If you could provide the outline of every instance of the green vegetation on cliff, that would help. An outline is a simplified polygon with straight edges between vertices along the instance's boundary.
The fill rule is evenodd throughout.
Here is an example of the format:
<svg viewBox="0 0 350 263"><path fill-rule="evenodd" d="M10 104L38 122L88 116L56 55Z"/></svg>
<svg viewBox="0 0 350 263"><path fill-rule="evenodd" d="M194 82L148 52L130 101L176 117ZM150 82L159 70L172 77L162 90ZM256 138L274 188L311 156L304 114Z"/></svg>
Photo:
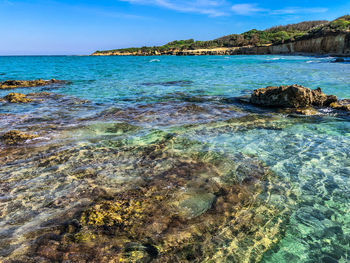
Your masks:
<svg viewBox="0 0 350 263"><path fill-rule="evenodd" d="M173 50L191 50L202 49L225 48L251 46L260 46L280 44L286 42L293 41L304 38L329 33L333 33L346 32L350 31L350 15L346 15L330 22L325 20L304 22L282 26L278 26L263 30L252 29L252 30L239 34L232 34L214 40L204 41L195 41L194 39L182 40L176 40L161 46L134 48L130 48L101 51L97 51L93 54L104 54L116 52L121 53L162 53L171 52Z"/></svg>

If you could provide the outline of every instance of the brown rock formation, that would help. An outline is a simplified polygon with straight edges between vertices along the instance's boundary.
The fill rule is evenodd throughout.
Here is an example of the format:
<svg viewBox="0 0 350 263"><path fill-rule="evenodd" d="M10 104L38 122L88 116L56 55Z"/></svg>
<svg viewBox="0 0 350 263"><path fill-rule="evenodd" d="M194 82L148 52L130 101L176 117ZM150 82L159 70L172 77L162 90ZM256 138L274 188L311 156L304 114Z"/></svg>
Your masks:
<svg viewBox="0 0 350 263"><path fill-rule="evenodd" d="M27 98L25 94L17 93L10 93L4 97L4 101L5 100L11 103L25 103L32 102L32 99Z"/></svg>
<svg viewBox="0 0 350 263"><path fill-rule="evenodd" d="M269 87L255 90L251 96L250 101L253 104L266 107L276 107L281 108L282 112L296 113L306 115L314 115L319 113L312 106L319 107L330 107L336 110L346 111L350 111L350 100L345 99L339 101L335 95L328 95L324 94L320 88L314 90L304 87L300 85L290 85L292 86Z"/></svg>
<svg viewBox="0 0 350 263"><path fill-rule="evenodd" d="M319 114L319 112L313 108L311 107L307 108L295 109L295 113L308 116L311 116Z"/></svg>
<svg viewBox="0 0 350 263"><path fill-rule="evenodd" d="M23 133L23 132L16 130L12 130L7 132L0 137L5 143L5 144L12 145L17 145L23 143L28 140L33 139L39 137L36 135Z"/></svg>
<svg viewBox="0 0 350 263"><path fill-rule="evenodd" d="M331 103L330 106L332 108L338 110L350 111L350 103L348 101L344 100L343 101L339 101Z"/></svg>
<svg viewBox="0 0 350 263"><path fill-rule="evenodd" d="M324 106L328 106L332 103L337 101L337 97L333 95L328 96L323 93L320 88L314 90L298 85L293 85L289 86L270 87L258 89L254 91L251 97L250 102L257 105L273 107L290 108L304 108L312 106L316 106L320 107Z"/></svg>
<svg viewBox="0 0 350 263"><path fill-rule="evenodd" d="M27 87L31 87L44 86L53 84L64 83L64 81L54 79L48 80L39 79L37 80L28 80L30 81L24 80L9 80L2 82L0 82L0 89L9 89Z"/></svg>

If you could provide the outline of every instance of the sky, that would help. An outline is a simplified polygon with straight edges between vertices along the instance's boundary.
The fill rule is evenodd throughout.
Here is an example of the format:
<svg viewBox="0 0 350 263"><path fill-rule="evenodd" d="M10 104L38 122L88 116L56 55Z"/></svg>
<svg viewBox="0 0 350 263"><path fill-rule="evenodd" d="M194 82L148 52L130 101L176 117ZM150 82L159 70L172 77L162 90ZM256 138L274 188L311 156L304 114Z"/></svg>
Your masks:
<svg viewBox="0 0 350 263"><path fill-rule="evenodd" d="M240 33L253 29L265 29L273 26L300 22L310 20L332 20L340 16L350 13L350 0L239 0L96 0L77 0L73 1L65 0L0 0L0 55L80 55L89 54L97 50L104 50L120 48L162 45L170 41L183 39L208 40L235 33Z"/></svg>

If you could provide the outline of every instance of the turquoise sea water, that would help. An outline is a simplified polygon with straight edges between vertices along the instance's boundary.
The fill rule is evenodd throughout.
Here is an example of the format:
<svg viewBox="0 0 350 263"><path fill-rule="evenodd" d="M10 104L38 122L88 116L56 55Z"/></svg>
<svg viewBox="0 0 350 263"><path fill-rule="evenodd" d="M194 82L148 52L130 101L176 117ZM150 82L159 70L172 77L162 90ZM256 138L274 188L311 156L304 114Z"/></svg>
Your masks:
<svg viewBox="0 0 350 263"><path fill-rule="evenodd" d="M239 101L237 97L248 96L254 89L274 85L300 84L310 88L321 87L326 94L333 94L341 98L350 98L350 63L330 63L333 58L323 57L279 56L224 56L170 57L0 57L0 81L11 79L54 79L67 80L70 84L14 90L25 94L46 91L63 96L51 95L29 104L16 104L2 103L0 107L0 133L15 129L38 134L39 138L20 146L0 145L0 209L0 258L10 262L18 257L37 256L42 260L62 258L61 254L32 249L41 235L57 231L62 217L79 219L83 211L91 211L104 197L94 199L96 194L92 189L102 189L118 203L118 194L126 195L130 189L147 189L147 193L154 191L165 200L155 211L167 211L171 220L160 222L159 216L146 216L153 228L140 235L134 213L131 219L138 234L127 236L128 242L114 245L123 248L122 259L131 262L258 262L350 262L350 115L322 108L317 116L298 116L269 109L261 109ZM83 231L78 229L72 242L78 246L70 255L86 249L76 238ZM135 230L118 225L114 216L113 226L118 228L115 240L123 231L130 233ZM106 233L90 225L85 227L81 220L82 226L102 236ZM97 248L95 237L86 242ZM0 98L8 94L10 90L0 90ZM121 252L116 249L115 254L119 257ZM170 237L183 241L173 242Z"/></svg>

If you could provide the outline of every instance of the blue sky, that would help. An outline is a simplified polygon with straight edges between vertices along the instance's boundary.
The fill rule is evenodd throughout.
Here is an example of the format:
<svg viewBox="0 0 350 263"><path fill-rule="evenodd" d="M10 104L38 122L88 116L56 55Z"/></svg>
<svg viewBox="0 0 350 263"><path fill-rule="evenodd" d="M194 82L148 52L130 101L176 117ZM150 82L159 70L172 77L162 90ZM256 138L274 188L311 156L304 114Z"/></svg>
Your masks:
<svg viewBox="0 0 350 263"><path fill-rule="evenodd" d="M73 1L63 0L0 0L0 26L1 30L0 55L67 54L89 54L96 50L100 50L147 45L160 45L176 39L184 39L207 40L234 33L240 33L253 28L263 29L276 25L292 23L308 20L331 20L350 12L350 0L282 0L244 0L240 1L232 0L96 0L77 0Z"/></svg>

